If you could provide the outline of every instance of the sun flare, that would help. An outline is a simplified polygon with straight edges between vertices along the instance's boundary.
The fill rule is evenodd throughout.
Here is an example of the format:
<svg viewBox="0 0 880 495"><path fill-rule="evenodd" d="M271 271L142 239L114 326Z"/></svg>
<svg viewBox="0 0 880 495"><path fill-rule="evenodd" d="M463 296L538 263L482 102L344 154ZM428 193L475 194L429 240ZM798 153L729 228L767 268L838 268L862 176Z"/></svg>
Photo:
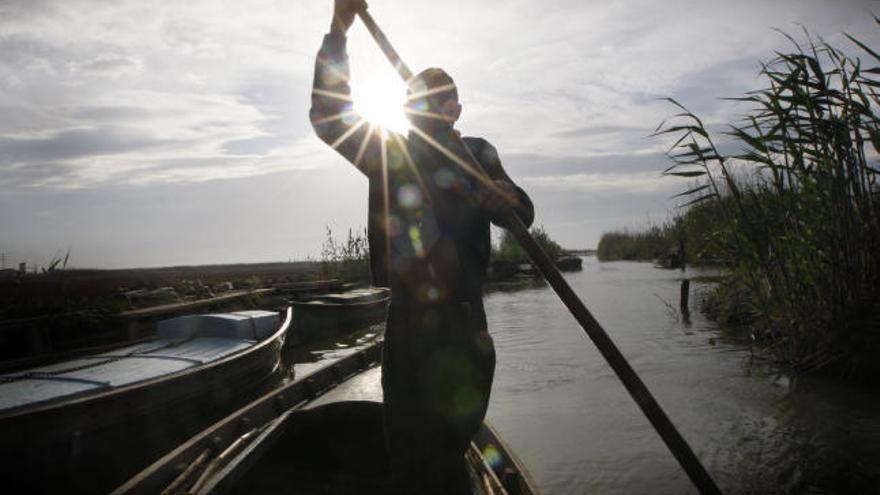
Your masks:
<svg viewBox="0 0 880 495"><path fill-rule="evenodd" d="M372 77L366 78L361 82L357 80L352 80L352 94L354 105L354 110L362 115L369 122L391 131L405 134L409 128L409 122L406 118L404 111L404 105L406 101L406 86L397 78L374 75Z"/></svg>

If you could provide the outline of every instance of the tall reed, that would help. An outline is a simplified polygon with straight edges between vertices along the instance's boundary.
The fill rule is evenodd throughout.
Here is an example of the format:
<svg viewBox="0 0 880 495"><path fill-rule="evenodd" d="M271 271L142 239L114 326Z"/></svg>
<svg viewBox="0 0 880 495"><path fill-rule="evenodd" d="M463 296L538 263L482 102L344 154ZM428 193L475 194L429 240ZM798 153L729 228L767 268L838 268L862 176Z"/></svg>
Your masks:
<svg viewBox="0 0 880 495"><path fill-rule="evenodd" d="M758 318L755 334L783 359L800 370L834 366L850 374L859 372L860 358L854 356L880 341L868 328L880 318L880 217L877 156L880 151L880 93L880 67L863 68L863 63L805 32L803 44L786 34L794 48L763 65L760 74L768 86L735 99L750 104L752 111L742 122L730 126L727 136L743 150L736 154L723 154L701 120L673 99L669 100L684 112L658 126L656 133L678 136L668 155L675 162L663 173L701 182L683 193L690 203L726 202L716 233L718 250L732 270L728 280L739 280L748 287L749 303ZM876 64L880 55L859 40L848 38Z"/></svg>

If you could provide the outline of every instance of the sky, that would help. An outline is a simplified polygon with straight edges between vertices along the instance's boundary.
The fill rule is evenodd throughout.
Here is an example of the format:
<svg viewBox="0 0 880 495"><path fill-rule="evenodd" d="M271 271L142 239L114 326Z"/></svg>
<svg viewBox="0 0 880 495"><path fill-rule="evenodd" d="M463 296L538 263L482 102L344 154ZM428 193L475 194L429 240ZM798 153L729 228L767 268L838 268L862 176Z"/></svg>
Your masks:
<svg viewBox="0 0 880 495"><path fill-rule="evenodd" d="M366 226L367 183L361 174L316 138L307 119L314 59L332 14L332 0L190 0L186 2L52 0L0 0L0 256L8 268L21 262L45 266L56 254L69 252L71 266L106 268L298 260L318 257L328 227L338 237ZM666 221L677 202L670 198L688 186L680 179L659 175L669 164L664 141L649 136L661 121L677 112L663 97L674 97L718 131L749 109L721 99L761 87L759 65L790 44L774 27L801 38L801 26L854 55L844 31L876 48L880 32L871 15L880 11L877 0L688 1L536 0L372 0L369 10L413 71L441 66L456 79L464 109L458 127L464 135L484 137L495 146L509 175L533 197L538 223L566 248L594 248L603 232ZM348 36L355 104L393 127L400 123L403 85L358 22Z"/></svg>

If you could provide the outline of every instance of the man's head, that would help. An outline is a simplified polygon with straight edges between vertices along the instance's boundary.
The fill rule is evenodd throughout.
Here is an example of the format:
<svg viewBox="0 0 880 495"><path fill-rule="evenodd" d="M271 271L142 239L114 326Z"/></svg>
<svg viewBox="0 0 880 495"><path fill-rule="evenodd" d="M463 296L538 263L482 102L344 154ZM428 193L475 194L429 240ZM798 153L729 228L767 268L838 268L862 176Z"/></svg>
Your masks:
<svg viewBox="0 0 880 495"><path fill-rule="evenodd" d="M408 118L414 126L427 131L445 130L452 127L459 117L461 110L457 89L452 78L443 69L429 68L414 76L409 83L407 91L407 102L405 110Z"/></svg>

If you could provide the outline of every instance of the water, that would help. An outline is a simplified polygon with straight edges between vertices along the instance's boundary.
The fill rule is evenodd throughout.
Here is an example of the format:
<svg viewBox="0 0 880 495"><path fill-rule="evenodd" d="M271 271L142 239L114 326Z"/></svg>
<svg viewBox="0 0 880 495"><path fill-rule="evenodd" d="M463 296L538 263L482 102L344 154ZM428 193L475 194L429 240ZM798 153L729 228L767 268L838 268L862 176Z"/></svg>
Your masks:
<svg viewBox="0 0 880 495"><path fill-rule="evenodd" d="M817 380L792 382L769 365L753 358L747 348L726 338L693 308L689 326L676 316L682 272L654 269L651 264L626 262L600 263L588 256L583 271L567 275L568 282L589 307L726 493L880 493L880 400L875 393ZM514 292L493 292L485 298L487 316L499 358L488 416L528 468L546 495L584 493L696 493L686 476L594 346L549 287L540 287ZM692 291L699 292L702 286L692 283ZM700 275L692 271L683 276Z"/></svg>
<svg viewBox="0 0 880 495"><path fill-rule="evenodd" d="M793 382L770 365L752 357L748 348L727 338L695 309L692 295L691 324L684 324L677 315L680 279L706 273L657 270L650 263L601 263L587 256L583 271L566 275L567 280L610 335L725 493L880 493L880 398L876 393L818 379ZM513 291L489 293L484 302L497 353L497 368L488 417L523 461L545 495L592 494L674 494L697 492L607 364L550 288L540 286ZM363 346L381 335L381 325L291 351L285 360L299 377ZM692 293L698 293L706 287L692 282Z"/></svg>

